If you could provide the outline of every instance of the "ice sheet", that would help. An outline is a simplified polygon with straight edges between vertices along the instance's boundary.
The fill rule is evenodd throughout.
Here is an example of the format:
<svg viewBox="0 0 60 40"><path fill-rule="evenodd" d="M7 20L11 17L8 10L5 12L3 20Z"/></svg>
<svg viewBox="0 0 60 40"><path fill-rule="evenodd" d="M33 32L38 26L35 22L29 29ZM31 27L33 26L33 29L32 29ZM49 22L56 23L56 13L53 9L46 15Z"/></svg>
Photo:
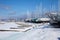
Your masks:
<svg viewBox="0 0 60 40"><path fill-rule="evenodd" d="M0 32L0 40L58 40L58 37L60 37L60 32L57 28L58 31L57 32L55 28L39 28L42 26L45 27L48 25L46 23L45 25L41 25L41 26L32 28L29 30L25 32Z"/></svg>

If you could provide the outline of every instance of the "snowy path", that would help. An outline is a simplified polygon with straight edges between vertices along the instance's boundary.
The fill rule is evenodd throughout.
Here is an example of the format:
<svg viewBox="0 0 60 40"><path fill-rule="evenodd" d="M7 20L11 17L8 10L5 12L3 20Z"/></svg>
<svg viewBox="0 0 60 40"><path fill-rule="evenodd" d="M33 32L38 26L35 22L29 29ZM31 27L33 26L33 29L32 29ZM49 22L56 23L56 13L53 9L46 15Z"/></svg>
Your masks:
<svg viewBox="0 0 60 40"><path fill-rule="evenodd" d="M60 37L60 30L59 32L60 29L48 28L44 28L48 26L49 25L43 25L41 26L37 27L39 26L29 29L31 30L24 32L0 32L0 40L58 40L58 37Z"/></svg>

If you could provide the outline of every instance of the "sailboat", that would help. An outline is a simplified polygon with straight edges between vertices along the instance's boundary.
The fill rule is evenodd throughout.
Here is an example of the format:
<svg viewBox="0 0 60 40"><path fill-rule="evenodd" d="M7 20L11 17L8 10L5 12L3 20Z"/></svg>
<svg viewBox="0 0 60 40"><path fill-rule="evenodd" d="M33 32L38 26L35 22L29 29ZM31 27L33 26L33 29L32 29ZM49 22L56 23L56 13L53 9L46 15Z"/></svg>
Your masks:
<svg viewBox="0 0 60 40"><path fill-rule="evenodd" d="M57 12L52 12L48 14L48 16L51 20L50 21L51 24L60 24L60 14Z"/></svg>

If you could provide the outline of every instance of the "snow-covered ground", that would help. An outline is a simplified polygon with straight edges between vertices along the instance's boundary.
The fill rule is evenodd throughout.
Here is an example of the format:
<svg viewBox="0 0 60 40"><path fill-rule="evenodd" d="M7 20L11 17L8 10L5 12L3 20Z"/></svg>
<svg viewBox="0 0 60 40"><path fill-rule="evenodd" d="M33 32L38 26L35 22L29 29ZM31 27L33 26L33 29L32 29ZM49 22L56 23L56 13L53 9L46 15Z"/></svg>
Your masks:
<svg viewBox="0 0 60 40"><path fill-rule="evenodd" d="M30 23L20 22L1 22L0 25L0 30L5 30L10 31L8 30L13 31L13 30L16 31L24 31L33 27L35 26Z"/></svg>
<svg viewBox="0 0 60 40"><path fill-rule="evenodd" d="M43 23L45 24L40 25L42 24L32 24L35 26L26 31L22 32L10 32L12 31L8 32L0 32L0 40L58 40L58 39L60 36L60 29L54 28L50 28L49 23Z"/></svg>

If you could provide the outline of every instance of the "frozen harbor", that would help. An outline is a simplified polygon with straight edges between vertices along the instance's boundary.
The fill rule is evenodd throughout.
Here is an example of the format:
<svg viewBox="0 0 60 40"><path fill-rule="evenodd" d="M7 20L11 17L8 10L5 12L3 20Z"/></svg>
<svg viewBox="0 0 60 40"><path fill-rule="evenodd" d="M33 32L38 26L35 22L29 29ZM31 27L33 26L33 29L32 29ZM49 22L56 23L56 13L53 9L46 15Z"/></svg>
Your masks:
<svg viewBox="0 0 60 40"><path fill-rule="evenodd" d="M4 32L0 32L0 40L59 40L60 36L60 29L58 28L52 28L49 23L45 23L41 24L30 24L35 26L26 31L22 32L23 31L19 32L10 32L12 31Z"/></svg>

